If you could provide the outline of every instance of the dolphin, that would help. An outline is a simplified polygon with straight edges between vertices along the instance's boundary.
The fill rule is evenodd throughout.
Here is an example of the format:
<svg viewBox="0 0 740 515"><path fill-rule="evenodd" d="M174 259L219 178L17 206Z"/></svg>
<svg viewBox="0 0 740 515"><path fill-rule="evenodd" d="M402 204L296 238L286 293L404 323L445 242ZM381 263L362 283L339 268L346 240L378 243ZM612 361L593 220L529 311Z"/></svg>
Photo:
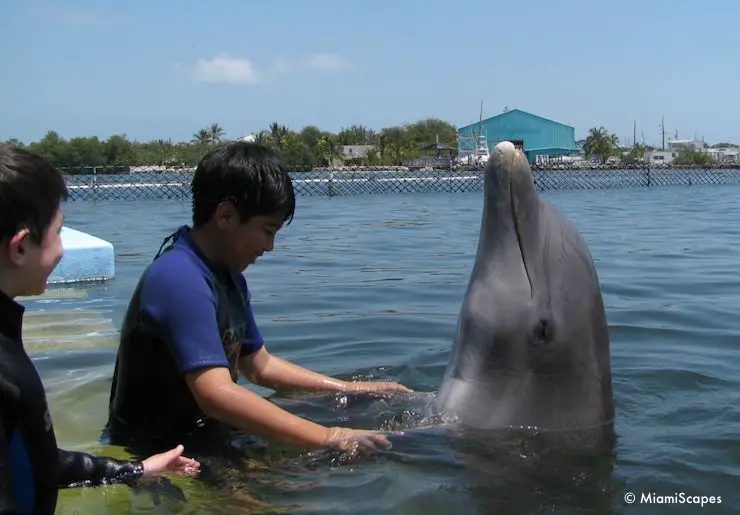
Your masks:
<svg viewBox="0 0 740 515"><path fill-rule="evenodd" d="M436 408L464 426L477 430L522 428L539 432L576 431L591 428L613 429L614 414L608 328L600 285L590 252L583 238L567 218L537 194L527 158L511 142L505 141L495 146L484 172L484 201L477 253L459 314L451 355L435 400Z"/></svg>

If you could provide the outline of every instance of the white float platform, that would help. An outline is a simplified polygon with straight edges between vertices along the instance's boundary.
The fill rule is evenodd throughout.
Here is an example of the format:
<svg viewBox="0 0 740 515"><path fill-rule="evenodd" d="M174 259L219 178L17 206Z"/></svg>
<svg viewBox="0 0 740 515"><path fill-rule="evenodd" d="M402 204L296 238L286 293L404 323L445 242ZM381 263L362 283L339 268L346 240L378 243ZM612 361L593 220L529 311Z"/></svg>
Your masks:
<svg viewBox="0 0 740 515"><path fill-rule="evenodd" d="M64 226L61 231L62 244L64 249L64 256L54 271L48 279L46 284L64 284L94 281L104 281L112 279L115 275L115 263L114 248L111 243L95 236Z"/></svg>

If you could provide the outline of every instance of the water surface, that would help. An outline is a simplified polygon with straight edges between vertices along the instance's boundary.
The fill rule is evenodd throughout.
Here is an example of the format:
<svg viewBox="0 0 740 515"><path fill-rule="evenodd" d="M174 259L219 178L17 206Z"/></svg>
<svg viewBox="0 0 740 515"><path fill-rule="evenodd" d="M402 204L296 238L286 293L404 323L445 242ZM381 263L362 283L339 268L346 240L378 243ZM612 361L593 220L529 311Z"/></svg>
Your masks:
<svg viewBox="0 0 740 515"><path fill-rule="evenodd" d="M686 504L639 504L640 494L721 496L722 504L705 505L701 513L736 513L740 497L740 383L739 317L740 285L736 186L549 192L544 195L573 220L589 243L602 283L610 327L618 443L613 463L560 462L561 467L528 467L525 462L536 451L485 447L432 428L408 432L388 454L344 464L320 455L315 461L256 457L252 470L216 491L195 480L174 480L188 498L187 504L167 496L168 489L134 491L122 486L64 491L59 513L135 513L154 513L153 501L160 502L158 513L239 513L280 511L314 513L695 513L699 508ZM245 272L253 295L256 316L271 352L325 374L401 381L419 392L435 392L446 365L459 308L476 250L481 208L481 193L349 196L299 198L295 221L278 235L275 250ZM117 277L107 284L75 289L24 302L29 308L28 345L46 384L60 443L70 448L125 456L121 449L100 444L100 430L104 424L118 328L138 277L157 251L162 239L189 220L190 203L177 201L69 203L65 206L68 226L105 238L115 244ZM329 425L364 425L411 419L423 410L424 397L384 403L328 396L274 399L287 409ZM638 503L629 507L623 500L626 491L637 493Z"/></svg>

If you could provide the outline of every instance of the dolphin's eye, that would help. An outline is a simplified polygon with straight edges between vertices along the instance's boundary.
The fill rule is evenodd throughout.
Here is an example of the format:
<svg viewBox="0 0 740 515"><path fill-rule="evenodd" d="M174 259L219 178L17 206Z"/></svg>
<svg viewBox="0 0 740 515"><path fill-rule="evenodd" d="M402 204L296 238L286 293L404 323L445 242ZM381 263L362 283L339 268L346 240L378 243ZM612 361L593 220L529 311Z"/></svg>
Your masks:
<svg viewBox="0 0 740 515"><path fill-rule="evenodd" d="M550 342L552 338L553 329L551 325L546 319L541 319L536 325L534 331L533 345L536 346L544 345Z"/></svg>

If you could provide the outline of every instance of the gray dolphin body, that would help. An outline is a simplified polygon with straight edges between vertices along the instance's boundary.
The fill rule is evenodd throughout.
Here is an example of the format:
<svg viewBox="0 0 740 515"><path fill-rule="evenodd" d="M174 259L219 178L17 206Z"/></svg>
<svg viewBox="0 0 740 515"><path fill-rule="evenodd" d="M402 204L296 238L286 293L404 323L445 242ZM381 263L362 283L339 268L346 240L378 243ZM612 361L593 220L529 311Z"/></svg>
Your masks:
<svg viewBox="0 0 740 515"><path fill-rule="evenodd" d="M477 255L462 305L451 357L436 398L437 409L457 417L460 423L475 429L531 428L542 431L577 430L596 427L613 429L614 414L610 360L610 343L600 285L587 244L572 224L549 203L538 196L526 157L508 141L495 146L486 168L484 182L484 203Z"/></svg>

